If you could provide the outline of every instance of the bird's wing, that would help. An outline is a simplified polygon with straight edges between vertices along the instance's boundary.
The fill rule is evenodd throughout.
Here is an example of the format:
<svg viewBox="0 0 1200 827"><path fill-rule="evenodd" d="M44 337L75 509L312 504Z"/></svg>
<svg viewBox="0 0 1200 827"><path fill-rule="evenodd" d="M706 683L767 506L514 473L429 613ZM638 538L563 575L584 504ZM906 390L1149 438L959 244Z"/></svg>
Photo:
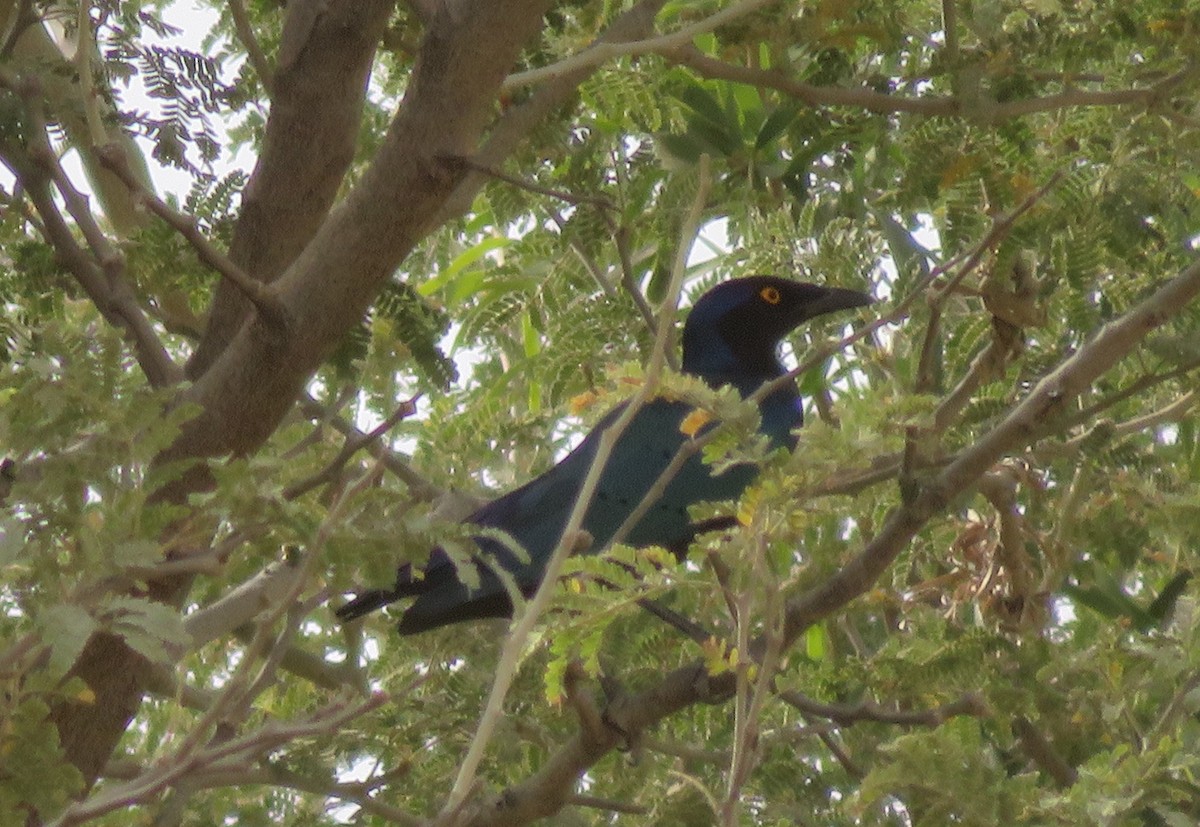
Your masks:
<svg viewBox="0 0 1200 827"><path fill-rule="evenodd" d="M511 609L503 583L490 569L499 566L509 573L522 592L529 596L542 580L546 565L559 539L596 453L603 431L620 415L624 405L610 411L571 453L546 473L477 510L465 521L504 531L523 547L528 559L519 559L492 537L476 537L479 548L479 586L471 590L460 581L455 566L440 549L434 551L419 583L399 584L395 594L418 595L403 617L398 630L407 634L466 619L508 615ZM683 420L693 409L688 403L658 399L646 403L633 418L611 452L582 527L592 535L591 553L602 550L661 475L687 437L679 430ZM630 545L660 545L679 552L695 534L687 513L688 506L699 501L727 499L738 496L757 470L749 466L731 469L714 478L698 455L691 456L660 497L625 539Z"/></svg>
<svg viewBox="0 0 1200 827"><path fill-rule="evenodd" d="M478 509L465 521L505 531L528 552L528 561L519 561L495 541L481 541L483 551L510 571L521 585L535 585L557 543L595 456L603 432L624 410L624 404L607 413L581 443L560 462L539 477ZM654 399L641 407L611 452L582 527L591 534L593 552L605 546L658 479L685 440L679 425L693 408L684 402ZM749 477L735 473L713 478L697 456L692 457L627 539L632 544L676 545L692 535L686 507L700 500L737 497ZM426 580L435 575L448 576L454 567L444 554L436 554L425 571Z"/></svg>
<svg viewBox="0 0 1200 827"><path fill-rule="evenodd" d="M686 438L679 427L693 407L683 402L653 399L641 407L616 442L605 466L582 527L592 535L592 551L599 551L608 542L662 474ZM602 434L624 410L624 404L605 415L581 443L556 466L524 486L478 510L468 521L503 529L521 543L530 554L530 563L519 571L519 577L528 573L540 579L541 570L557 543L598 450ZM632 536L643 535L646 543L669 544L688 532L687 506L698 500L722 497L721 490L710 495L711 478L697 457L692 459L667 489L658 506L649 512Z"/></svg>
<svg viewBox="0 0 1200 827"><path fill-rule="evenodd" d="M528 559L524 562L508 551L503 544L490 538L478 537L482 560L481 583L477 593L491 592L502 588L498 580L488 576L486 570L489 566L500 565L513 574L519 584L526 587L536 586L546 562L557 542L595 453L600 432L620 414L623 405L607 413L583 441L556 465L527 483L485 504L465 518L463 522L497 529L506 533L525 550ZM411 572L403 574L397 588L397 594L460 591L455 564L440 547L433 551L418 580L413 579Z"/></svg>

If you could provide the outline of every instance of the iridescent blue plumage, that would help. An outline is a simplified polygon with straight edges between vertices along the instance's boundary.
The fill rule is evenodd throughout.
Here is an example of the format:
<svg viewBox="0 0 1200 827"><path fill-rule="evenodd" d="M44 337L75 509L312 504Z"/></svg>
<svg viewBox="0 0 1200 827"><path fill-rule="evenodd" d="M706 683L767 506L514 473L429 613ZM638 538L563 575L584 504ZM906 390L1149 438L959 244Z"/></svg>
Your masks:
<svg viewBox="0 0 1200 827"><path fill-rule="evenodd" d="M416 596L399 623L400 633L414 633L472 618L506 616L512 612L506 591L489 566L498 565L511 573L523 592L532 593L539 583L597 449L600 433L619 415L621 407L609 412L575 450L543 475L475 511L465 522L502 529L526 549L530 561L524 564L494 539L477 537L480 554L490 558L490 565L478 565L480 584L473 590L462 584L445 553L436 548L419 579L408 566L401 567L394 589L365 592L337 611L340 619L351 619L402 598ZM753 276L719 284L699 298L689 315L683 333L683 371L701 378L712 387L732 385L745 397L785 372L776 355L779 340L801 323L821 314L868 304L871 297L856 291L823 287L766 276ZM582 527L592 535L591 552L603 550L685 441L679 425L693 408L685 402L656 399L642 407L621 436L606 466ZM742 464L715 476L694 454L624 541L633 546L658 545L681 552L696 534L686 511L694 502L736 499L756 474L756 467ZM779 446L794 447L793 430L802 423L801 402L794 383L787 383L761 402L761 431Z"/></svg>

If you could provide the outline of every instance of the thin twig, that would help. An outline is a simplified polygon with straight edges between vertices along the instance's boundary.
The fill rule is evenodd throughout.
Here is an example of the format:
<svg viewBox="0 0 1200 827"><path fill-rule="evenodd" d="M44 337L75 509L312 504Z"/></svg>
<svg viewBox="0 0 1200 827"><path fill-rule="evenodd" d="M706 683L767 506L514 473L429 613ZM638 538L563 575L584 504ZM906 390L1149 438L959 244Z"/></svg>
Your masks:
<svg viewBox="0 0 1200 827"><path fill-rule="evenodd" d="M1160 426L1166 423L1178 422L1195 406L1198 400L1197 392L1193 389L1158 410L1119 423L1103 422L1086 432L1071 438L1060 445L1050 446L1047 453L1064 454L1078 450L1097 436L1096 431L1103 431L1103 436L1107 439L1117 438Z"/></svg>
<svg viewBox="0 0 1200 827"><path fill-rule="evenodd" d="M246 49L248 58L267 94L268 98L272 97L274 84L274 76L266 56L254 32L243 0L228 0L230 12L238 38Z"/></svg>
<svg viewBox="0 0 1200 827"><path fill-rule="evenodd" d="M1067 788L1073 785L1078 777L1078 772L1061 757L1047 738L1026 717L1018 716L1012 721L1012 727L1024 752L1031 758L1036 765L1050 776L1059 787Z"/></svg>
<svg viewBox="0 0 1200 827"><path fill-rule="evenodd" d="M615 206L610 199L603 196L583 195L563 190L543 186L519 177L510 175L466 156L450 156L442 155L436 159L450 167L465 167L488 177L505 182L524 190L537 194L545 195L573 205L589 204L607 211L615 210Z"/></svg>
<svg viewBox="0 0 1200 827"><path fill-rule="evenodd" d="M540 84L583 69L593 68L614 58L660 52L691 43L694 38L756 11L775 0L744 0L736 4L671 33L642 40L619 42L596 42L580 53L547 66L516 73L508 77L502 85L502 91L509 92L525 87Z"/></svg>
<svg viewBox="0 0 1200 827"><path fill-rule="evenodd" d="M1169 370L1144 376L1118 391L1109 395L1082 409L1071 417L1068 423L1072 425L1093 420L1102 412L1128 399L1142 395L1144 391L1170 380L1183 377L1200 368L1200 357L1187 361Z"/></svg>
<svg viewBox="0 0 1200 827"><path fill-rule="evenodd" d="M305 416L320 421L326 421L350 441L362 441L367 451L377 460L383 463L385 469L401 480L408 488L412 499L423 502L432 502L444 496L447 492L435 486L421 476L408 464L407 457L389 448L380 441L367 439L368 435L343 418L331 413L328 408L307 394L302 394L299 401L300 407Z"/></svg>
<svg viewBox="0 0 1200 827"><path fill-rule="evenodd" d="M1148 744L1158 744L1162 738L1166 735L1168 728L1175 725L1177 719L1186 714L1192 714L1192 702L1188 699L1200 684L1200 669L1192 669L1186 679L1181 683L1159 718L1149 730L1144 740Z"/></svg>
<svg viewBox="0 0 1200 827"><path fill-rule="evenodd" d="M763 610L765 630L760 637L765 642L756 663L745 656L751 651L751 621L750 602L753 592L749 590L742 592L748 597L737 616L738 649L741 654L737 667L737 677L733 748L728 775L726 795L721 812L722 821L731 827L739 822L738 807L744 786L762 755L759 733L762 710L774 690L774 679L784 649L783 620L784 603L782 589L766 563L767 535L760 524L755 533L752 560L752 578L766 591Z"/></svg>
<svg viewBox="0 0 1200 827"><path fill-rule="evenodd" d="M39 229L106 321L124 332L133 345L136 358L152 387L161 388L177 383L183 375L168 353L124 278L124 259L109 242L92 215L86 199L72 184L60 165L49 139L40 88L36 81L22 79L0 65L0 84L22 98L29 121L26 132L29 148L23 149L5 143L0 149L7 164L17 175L25 192L41 218ZM53 183L90 247L91 255L80 246L73 231L59 210L51 189Z"/></svg>
<svg viewBox="0 0 1200 827"><path fill-rule="evenodd" d="M629 245L630 229L623 223L619 226L610 226L610 233L613 238L617 251L621 269L621 283L632 300L648 330L654 331L654 318L653 311L638 285L634 271L633 258Z"/></svg>
<svg viewBox="0 0 1200 827"><path fill-rule="evenodd" d="M176 759L153 766L149 771L126 783L107 788L85 800L73 804L46 827L70 827L150 799L199 768L214 765L232 758L244 759L265 754L291 741L335 732L346 723L384 704L389 696L377 693L351 706L344 700L335 701L306 718L286 723L269 723L252 733L220 743L190 755L180 755Z"/></svg>
<svg viewBox="0 0 1200 827"><path fill-rule="evenodd" d="M225 254L216 248L201 231L195 218L174 209L159 197L144 188L130 168L123 149L118 144L109 144L95 148L96 156L102 165L118 177L129 189L134 198L139 200L183 237L195 250L201 261L230 282L252 303L265 323L278 331L286 331L289 327L287 311L277 293L268 285L249 276Z"/></svg>
<svg viewBox="0 0 1200 827"><path fill-rule="evenodd" d="M818 729L816 733L818 737L851 778L860 779L864 778L866 774L858 764L838 741L834 734Z"/></svg>
<svg viewBox="0 0 1200 827"><path fill-rule="evenodd" d="M646 807L628 803L623 801L582 794L572 794L567 797L564 803L572 805L602 810L608 812L638 815L648 815L651 811Z"/></svg>
<svg viewBox="0 0 1200 827"><path fill-rule="evenodd" d="M366 434L346 437L344 446L339 452L322 470L306 479L286 487L283 493L284 498L290 500L297 499L313 489L336 478L348 461L358 452L378 440L402 421L416 413L416 404L422 394L418 394L409 400L402 402L390 416L379 425Z"/></svg>
<svg viewBox="0 0 1200 827"><path fill-rule="evenodd" d="M934 367L936 356L940 351L940 338L942 302L929 300L929 318L927 322L919 359L913 390L916 394L931 394L934 389ZM919 442L922 430L915 424L905 428L905 441L899 473L902 486L911 480L919 458Z"/></svg>
<svg viewBox="0 0 1200 827"><path fill-rule="evenodd" d="M818 701L794 690L788 690L778 693L781 699L806 715L828 719L842 727L848 727L860 722L874 722L907 726L937 727L954 716L986 717L990 712L984 699L976 693L968 693L949 703L923 710L896 710L886 709L873 702L865 701L855 704L837 704Z"/></svg>
<svg viewBox="0 0 1200 827"><path fill-rule="evenodd" d="M728 764L731 755L726 751L720 751L708 749L677 741L646 735L642 740L642 745L645 749L665 755L679 758L686 762L701 762L711 764Z"/></svg>
<svg viewBox="0 0 1200 827"><path fill-rule="evenodd" d="M1048 96L1001 102L990 102L985 106L969 107L957 96L906 97L878 92L868 87L851 88L815 85L795 80L776 70L761 70L728 63L708 56L690 43L652 49L668 60L691 69L706 78L726 80L778 91L811 106L839 106L855 108L879 114L907 113L946 117L957 116L992 122L1071 107L1108 107L1137 105L1150 106L1194 75L1196 70L1188 68L1145 88L1102 91L1072 89Z"/></svg>

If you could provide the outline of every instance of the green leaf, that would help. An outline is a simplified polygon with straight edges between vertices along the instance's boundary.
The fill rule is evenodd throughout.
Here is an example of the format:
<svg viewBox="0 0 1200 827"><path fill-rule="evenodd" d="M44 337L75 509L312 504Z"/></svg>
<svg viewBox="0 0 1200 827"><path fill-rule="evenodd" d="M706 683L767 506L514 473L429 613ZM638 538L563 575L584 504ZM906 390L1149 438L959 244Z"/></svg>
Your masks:
<svg viewBox="0 0 1200 827"><path fill-rule="evenodd" d="M97 623L89 613L81 607L73 604L57 604L37 613L36 620L40 637L49 648L48 668L54 675L63 675L70 669L82 651L85 644L97 627Z"/></svg>
<svg viewBox="0 0 1200 827"><path fill-rule="evenodd" d="M761 150L780 136L795 119L799 111L799 105L786 104L775 109L764 121L755 138L755 147Z"/></svg>
<svg viewBox="0 0 1200 827"><path fill-rule="evenodd" d="M808 658L814 661L822 661L826 658L828 642L826 630L822 622L809 627L805 634L805 647Z"/></svg>
<svg viewBox="0 0 1200 827"><path fill-rule="evenodd" d="M23 824L30 807L46 821L60 812L83 787L83 779L79 771L65 760L61 749L58 730L49 719L50 709L41 699L25 699L10 713L0 732L0 814L8 824Z"/></svg>
<svg viewBox="0 0 1200 827"><path fill-rule="evenodd" d="M171 606L144 598L120 597L111 600L104 606L106 626L114 633L120 635L130 647L154 663L171 666L191 644L191 639L184 630L180 613Z"/></svg>
<svg viewBox="0 0 1200 827"><path fill-rule="evenodd" d="M704 150L699 141L688 135L679 135L667 133L659 133L655 138L658 147L676 159L690 163L694 163L698 161Z"/></svg>
<svg viewBox="0 0 1200 827"><path fill-rule="evenodd" d="M0 522L0 569L18 562L25 545L24 538L24 532L18 522L8 517L1 517Z"/></svg>
<svg viewBox="0 0 1200 827"><path fill-rule="evenodd" d="M448 265L442 271L417 286L418 293L423 296L430 296L456 279L465 271L480 262L489 252L505 248L511 243L508 238L501 236L491 236L471 246L453 258Z"/></svg>
<svg viewBox="0 0 1200 827"><path fill-rule="evenodd" d="M730 126L727 111L715 97L706 89L702 86L694 84L683 89L678 95L679 99L695 112L701 119L723 130Z"/></svg>

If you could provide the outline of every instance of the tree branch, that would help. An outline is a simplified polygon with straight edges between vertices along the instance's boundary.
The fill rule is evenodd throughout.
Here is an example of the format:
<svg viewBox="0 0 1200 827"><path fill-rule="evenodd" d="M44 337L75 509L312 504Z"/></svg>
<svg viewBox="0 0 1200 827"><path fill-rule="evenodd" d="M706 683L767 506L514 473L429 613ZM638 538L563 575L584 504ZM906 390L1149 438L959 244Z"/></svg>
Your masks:
<svg viewBox="0 0 1200 827"><path fill-rule="evenodd" d="M973 119L992 122L1074 107L1150 106L1195 75L1195 69L1186 69L1146 88L1108 91L1089 91L1073 89L1054 95L967 107L957 96L905 97L878 92L868 88L846 88L815 85L791 79L779 71L755 69L728 63L708 56L689 43L654 50L670 61L689 68L703 77L730 81L779 91L810 106L839 106L858 109L879 114L908 113L930 116L969 116Z"/></svg>
<svg viewBox="0 0 1200 827"><path fill-rule="evenodd" d="M125 261L103 233L91 212L87 198L73 186L60 164L49 139L39 83L23 80L0 66L0 84L21 97L28 119L28 147L17 147L6 141L0 146L0 154L18 177L41 219L40 230L105 319L124 333L133 346L138 363L153 387L174 385L182 376L137 301L125 278ZM53 197L51 184L58 191L89 246L90 253L80 246Z"/></svg>
<svg viewBox="0 0 1200 827"><path fill-rule="evenodd" d="M733 22L776 1L772 0L742 0L736 4L671 33L643 40L611 40L603 39L594 43L581 52L551 65L514 74L507 79L503 86L504 91L513 91L523 87L554 81L584 71L589 73L602 64L618 57L655 53L688 44L696 37Z"/></svg>
<svg viewBox="0 0 1200 827"><path fill-rule="evenodd" d="M824 583L789 601L787 616L787 640L792 641L811 625L865 592L933 516L943 511L959 493L972 489L987 470L1003 456L1037 438L1046 422L1062 414L1069 402L1085 391L1095 380L1136 348L1150 332L1184 309L1200 291L1200 261L1195 262L1128 312L1105 325L1093 338L1047 376L999 424L964 451L908 501L892 512L882 529L857 556Z"/></svg>
<svg viewBox="0 0 1200 827"><path fill-rule="evenodd" d="M819 86L794 80L777 70L762 70L735 65L708 56L690 43L654 50L668 61L691 69L703 77L741 83L761 88L773 89L810 106L845 106L879 114L887 114L903 112L931 116L949 116L960 114L960 103L954 97L904 97L877 92L872 89Z"/></svg>
<svg viewBox="0 0 1200 827"><path fill-rule="evenodd" d="M1200 264L1198 260L1139 304L1100 330L1096 336L1045 377L1001 423L961 454L912 499L893 512L880 532L854 559L824 583L787 601L783 642L790 646L809 625L837 610L867 590L917 531L950 503L955 493L969 489L1004 452L1020 447L1037 429L1038 421L1056 414L1069 400L1079 395L1098 377L1131 352L1154 329L1184 309L1200 292ZM710 676L702 664L692 664L668 673L658 685L639 693L620 697L607 707L603 717L613 725L600 734L581 731L557 750L535 774L485 803L464 822L472 827L517 827L560 810L580 777L603 756L622 742L693 704L726 700L735 683L732 673ZM975 701L963 699L962 714L968 714Z"/></svg>
<svg viewBox="0 0 1200 827"><path fill-rule="evenodd" d="M276 70L270 78L271 107L257 164L244 191L229 250L229 259L256 281L274 282L304 249L328 215L354 155L370 69L395 0L298 0L287 5ZM232 282L223 281L217 287L208 317L208 326L186 369L192 379L209 369L244 324L250 306ZM377 204L393 203L383 198Z"/></svg>
<svg viewBox="0 0 1200 827"><path fill-rule="evenodd" d="M572 99L579 84L595 70L595 65L580 67L543 84L524 102L506 111L495 123L482 147L472 156L475 163L494 168L498 166L514 151L518 144L553 112ZM643 37L653 30L656 15L667 0L641 0L632 7L617 17L595 41L593 45L624 42ZM434 219L435 223L445 222L467 210L478 192L489 179L481 173L475 173L465 177L457 186Z"/></svg>
<svg viewBox="0 0 1200 827"><path fill-rule="evenodd" d="M273 94L274 76L269 63L255 34L245 7L244 0L228 0L229 8L238 38L246 49L248 59L269 97Z"/></svg>
<svg viewBox="0 0 1200 827"><path fill-rule="evenodd" d="M391 415L378 426L365 434L347 435L342 449L321 471L307 479L291 485L284 489L283 496L290 500L296 499L314 488L334 479L349 460L359 451L375 443L384 435L402 421L416 413L416 403L420 396L419 394L405 402L401 403Z"/></svg>
<svg viewBox="0 0 1200 827"><path fill-rule="evenodd" d="M842 727L848 727L863 721L875 722L905 726L917 726L936 727L953 717L964 715L982 718L990 713L983 698L975 693L967 693L955 701L925 710L896 710L886 709L873 702L865 701L855 704L831 704L818 701L793 690L778 693L780 698L806 715L828 719Z"/></svg>
<svg viewBox="0 0 1200 827"><path fill-rule="evenodd" d="M257 280L273 282L295 332L281 340L248 312L250 306L224 280L219 284L210 325L188 368L195 381L174 400L200 411L156 460L163 463L255 451L276 429L309 378L348 329L360 322L367 307L401 260L431 228L430 222L458 182L431 160L438 155L472 154L493 112L499 86L525 44L538 32L546 0L466 0L443 8L428 30L402 104L374 159L336 210L328 212L353 154L367 75L393 0L300 0L289 5L284 45L296 44L277 70L272 113L259 166L245 193L229 257ZM62 735L65 753L90 785L137 710L150 667L118 635L100 634L90 640L71 673L94 689L96 704L86 707L68 702L55 705L52 720ZM156 492L158 500L180 502L210 480L199 465ZM190 582L189 577L149 583L153 599L179 603Z"/></svg>
<svg viewBox="0 0 1200 827"><path fill-rule="evenodd" d="M192 246L202 262L233 284L253 305L263 319L282 334L287 332L288 325L284 309L275 294L261 282L251 278L210 242L200 230L198 222L195 218L175 210L164 201L142 186L129 166L122 147L113 144L96 147L95 152L101 164L120 179L130 190L133 197L170 226Z"/></svg>
<svg viewBox="0 0 1200 827"><path fill-rule="evenodd" d="M108 787L101 793L71 806L57 818L48 823L47 827L72 827L113 811L149 800L191 773L230 760L247 760L264 755L294 740L328 734L336 731L347 722L361 716L382 705L389 699L385 694L377 693L354 705L343 700L337 701L297 721L285 723L269 723L252 733L215 744L192 754L185 753L152 767L149 771L126 783Z"/></svg>
<svg viewBox="0 0 1200 827"><path fill-rule="evenodd" d="M481 174L488 178L502 181L525 191L550 197L575 206L587 204L605 211L615 210L615 205L606 197L575 193L554 188L546 187L514 175L510 175L471 158L460 156L442 156L438 159L449 167L460 166Z"/></svg>
<svg viewBox="0 0 1200 827"><path fill-rule="evenodd" d="M1078 772L1060 756L1046 737L1026 718L1019 716L1012 721L1013 729L1023 750L1038 767L1049 775L1059 787L1066 788L1072 786L1078 778Z"/></svg>

